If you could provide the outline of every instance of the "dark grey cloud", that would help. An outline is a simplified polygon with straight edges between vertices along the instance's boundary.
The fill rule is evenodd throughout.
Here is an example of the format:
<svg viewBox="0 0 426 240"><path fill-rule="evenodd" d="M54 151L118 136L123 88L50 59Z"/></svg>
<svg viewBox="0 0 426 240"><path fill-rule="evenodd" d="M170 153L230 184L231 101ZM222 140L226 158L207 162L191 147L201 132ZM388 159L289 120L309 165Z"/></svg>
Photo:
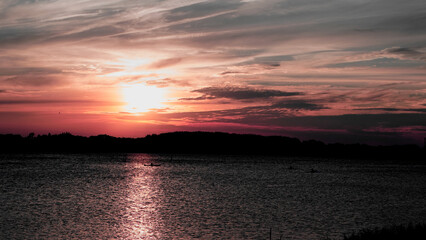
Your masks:
<svg viewBox="0 0 426 240"><path fill-rule="evenodd" d="M295 116L293 114L266 107L252 107L248 108L198 113L185 115L193 116L199 118L212 118L211 122L221 122L238 123L252 125L279 126L284 127L298 127L307 129L312 128L328 130L344 130L350 133L362 133L367 129L371 129L376 127L385 128L397 128L411 126L421 126L426 127L426 114L420 113L406 113L384 114L351 114L339 115L317 116ZM227 118L227 116L237 117L239 118Z"/></svg>
<svg viewBox="0 0 426 240"><path fill-rule="evenodd" d="M275 124L279 125L288 124L292 126L314 126L325 129L348 129L348 131L352 131L366 129L377 126L388 128L393 128L407 126L426 126L426 114L416 113L407 113L393 114L387 113L389 114L351 114L331 116L311 116L297 117L289 119L277 118L271 121L271 124Z"/></svg>
<svg viewBox="0 0 426 240"><path fill-rule="evenodd" d="M254 59L240 63L241 64L237 64L240 65L259 64L266 65L274 67L276 67L280 66L281 62L288 61L293 61L294 59L294 57L290 55L272 55L274 56L269 56L255 57Z"/></svg>
<svg viewBox="0 0 426 240"><path fill-rule="evenodd" d="M189 98L181 98L178 100L185 101L193 101L208 100L215 99L216 97L209 96L205 95L202 95L204 96Z"/></svg>
<svg viewBox="0 0 426 240"><path fill-rule="evenodd" d="M63 34L47 39L47 41L67 41L84 40L92 38L104 37L118 34L126 32L125 31L125 30L119 27L115 26L98 26L100 27L95 27L82 31L70 34Z"/></svg>
<svg viewBox="0 0 426 240"><path fill-rule="evenodd" d="M269 26L285 24L313 30L317 27L321 30L332 27L343 29L362 29L371 28L372 24L376 29L382 29L387 26L391 27L395 26L387 22L392 21L399 23L400 29L411 28L422 30L424 25L421 20L424 18L424 11L423 2L419 0L414 0L407 3L400 0L380 0L367 2L361 1L343 2L336 0L319 0L315 1L309 0L289 0L287 1L276 1L243 3L240 1L213 1L198 3L183 7L174 9L167 13L167 20L172 22L188 18L193 18L211 15L211 14L228 10L236 10L236 12L211 18L201 19L195 22L189 22L173 27L173 29L181 31L202 31L240 29L243 27L260 26Z"/></svg>
<svg viewBox="0 0 426 240"><path fill-rule="evenodd" d="M305 21L311 22L316 16L321 17L336 9L330 1L280 1L272 1L268 3L248 3L242 4L241 1L233 1L229 3L216 1L208 4L215 5L215 11L232 10L237 11L230 13L209 18L201 19L197 21L180 24L173 27L173 29L181 31L208 32L214 30L218 31L227 30L239 30L243 28L258 27L268 27L281 25L284 23L288 25ZM197 14L197 8L206 8L207 4L196 4L186 7L190 12L185 16L192 16ZM220 9L217 8L218 4L222 6ZM211 10L209 12L203 15L211 14ZM259 35L265 38L266 35Z"/></svg>
<svg viewBox="0 0 426 240"><path fill-rule="evenodd" d="M30 75L39 74L51 74L60 73L63 71L53 68L44 68L26 67L12 67L8 68L0 68L0 76L8 76L19 75L32 74Z"/></svg>
<svg viewBox="0 0 426 240"><path fill-rule="evenodd" d="M234 71L223 71L225 72L221 72L220 75L228 75L239 74L243 74L248 72Z"/></svg>
<svg viewBox="0 0 426 240"><path fill-rule="evenodd" d="M289 61L294 60L294 57L290 55L275 55L271 56L257 57L253 60L255 61L260 62L274 62Z"/></svg>
<svg viewBox="0 0 426 240"><path fill-rule="evenodd" d="M73 6L74 7L67 9L67 2L60 3L53 1L17 2L4 7L18 14L20 9L24 13L28 12L30 6L35 3L34 7L34 11L40 10L31 16L25 15L14 16L0 11L0 24L4 18L4 26L0 25L0 42L1 46L19 45L20 44L33 45L66 41L76 41L119 34L125 32L124 28L120 26L123 22L122 17L130 12L135 4L123 4L117 3L117 7L114 4L101 2L88 4L82 3L81 8ZM6 20L10 21L7 25ZM61 14L57 14L60 10Z"/></svg>
<svg viewBox="0 0 426 240"><path fill-rule="evenodd" d="M413 112L426 113L426 108L405 108L407 109L401 108L365 108L361 109L356 109L359 110L373 110L371 111L378 110L390 112Z"/></svg>
<svg viewBox="0 0 426 240"><path fill-rule="evenodd" d="M52 22L56 23L61 24L61 23L73 26L85 26L81 23L92 23L97 20L102 19L109 19L117 15L124 14L126 13L126 9L123 7L109 7L108 5L100 8L87 9L83 9L75 14L64 15L60 15L60 17L48 19L50 20L46 21L50 23ZM120 22L116 23L120 25Z"/></svg>
<svg viewBox="0 0 426 240"><path fill-rule="evenodd" d="M298 92L286 92L277 90L261 89L257 89L245 87L239 87L232 86L228 87L208 87L191 91L194 92L203 94L203 96L195 98L185 98L180 100L202 100L209 99L224 98L238 100L263 99L273 97L294 96L303 94Z"/></svg>
<svg viewBox="0 0 426 240"><path fill-rule="evenodd" d="M242 49L237 47L235 48L230 49L226 49L228 56L233 57L254 57L259 55L266 51L266 47L265 49L259 48L259 46L255 47L257 48L244 48Z"/></svg>
<svg viewBox="0 0 426 240"><path fill-rule="evenodd" d="M15 27L8 27L0 28L0 48L5 47L12 45L24 44L33 43L39 43L40 40L44 39L48 36L54 34L54 31L47 29L43 29L39 27L28 27L19 26Z"/></svg>
<svg viewBox="0 0 426 240"><path fill-rule="evenodd" d="M30 74L26 74L24 75L20 75L13 77L11 77L1 81L0 82L10 85L17 86L29 86L36 87L51 86L55 86L62 85L66 83L66 80L62 77L40 74L28 75Z"/></svg>
<svg viewBox="0 0 426 240"><path fill-rule="evenodd" d="M380 44L385 44L389 42L398 42L400 37L404 37L403 34L418 35L425 32L423 22L425 10L422 2L416 0L407 4L398 0L366 2L353 1L349 2L318 0L320 1L275 1L268 3L249 3L238 8L236 12L184 23L170 27L170 31L193 33L199 32L206 33L216 33L206 37L197 37L188 39L191 44L214 47L222 45L227 46L233 45L238 46L263 46L267 44L281 44L286 41L297 39L314 39L323 38L323 40L337 38L344 36L368 39L372 38L384 40ZM400 28L394 29L394 24L388 24L393 21L398 22ZM394 35L394 38L384 37L384 33ZM196 7L192 6L194 15ZM234 9L231 5L228 9ZM400 20L395 21L396 17ZM361 29L363 33L359 34ZM190 5L187 9L191 9Z"/></svg>
<svg viewBox="0 0 426 240"><path fill-rule="evenodd" d="M389 31L396 31L407 34L425 34L426 30L424 27L426 23L426 18L425 14L426 12L426 8L418 2L419 5L415 6L415 4L412 5L410 9L413 12L405 12L404 13L402 9L399 14L395 14L391 17L384 18L378 21L377 20L376 28L378 28Z"/></svg>
<svg viewBox="0 0 426 240"><path fill-rule="evenodd" d="M228 11L229 10L235 9L244 4L239 1L230 0L228 1L213 1L197 3L181 7L175 8L169 11L166 16L167 21L173 22L190 18L197 18L206 16L214 14L218 12Z"/></svg>
<svg viewBox="0 0 426 240"><path fill-rule="evenodd" d="M397 30L385 28L393 25L386 22L398 18L400 29L408 28L417 30L405 34L419 34L424 28L422 23L425 10L422 1L415 0L402 4L400 0L379 0L367 3L354 1L342 3L336 0L328 1L323 0L313 1L271 1L267 3L256 1L247 3L235 0L229 1L211 1L192 3L191 2L167 4L167 1L122 1L102 3L92 3L80 8L72 8L61 16L56 14L52 16L39 16L31 21L27 21L25 25L4 28L0 27L0 43L16 44L20 42L55 41L72 41L98 38L107 36L113 38L117 41L148 46L152 44L169 44L171 39L176 38L173 44L181 44L187 46L216 48L227 47L229 52L233 51L231 46L246 48L250 48L254 51L293 40L302 39L316 39L320 37L327 39L343 36L359 36L359 30L372 28L376 30L366 34L364 38L377 37L382 39L383 32L393 32ZM3 7L11 8L29 3L16 0L14 4L7 4ZM36 1L37 5L49 6L50 1ZM399 38L385 38L386 41L393 39L396 43ZM270 64L278 66L279 59ZM264 59L258 59L254 61L273 61ZM144 14L140 14L142 9L148 10Z"/></svg>
<svg viewBox="0 0 426 240"><path fill-rule="evenodd" d="M315 81L291 81L275 80L277 81L266 80L260 79L262 80L255 80L247 81L247 83L251 85L268 86L321 86L330 86L350 88L355 88L364 87L363 84L355 81L351 82L347 81L338 82L334 82L327 80L321 80L322 76L320 74Z"/></svg>
<svg viewBox="0 0 426 240"><path fill-rule="evenodd" d="M299 1L271 1L267 3L255 2L246 3L235 0L226 1L186 2L169 4L165 1L133 1L101 2L88 4L80 8L73 8L61 15L49 16L39 16L32 21L26 21L25 27L6 29L0 29L0 41L4 40L10 43L50 36L49 40L53 41L82 39L116 35L122 39L130 41L136 39L159 38L176 34L197 33L207 34L210 36L202 37L193 36L176 42L214 47L223 46L251 46L259 48L264 48L271 44L280 44L285 40L321 36L330 38L351 32L355 35L359 35L359 29L365 29L374 28L379 37L384 31L396 31L393 26L398 26L401 31L411 29L408 34L418 34L424 31L425 11L423 1L413 0L408 3L397 0L379 0L367 3L362 1L342 2L337 0ZM11 8L22 5L28 5L28 2L14 1L14 4L5 4L4 8ZM37 5L49 6L50 1L36 1ZM139 14L141 9L149 10L143 15ZM158 6L157 10L150 12L150 10ZM134 38L127 34L135 33ZM398 24L388 24L393 21ZM135 18L128 18L134 14Z"/></svg>
<svg viewBox="0 0 426 240"><path fill-rule="evenodd" d="M394 48L391 48L385 49L385 52L389 53L404 54L402 55L414 56L423 55L422 53L412 48L392 47Z"/></svg>
<svg viewBox="0 0 426 240"><path fill-rule="evenodd" d="M424 66L426 65L424 62L418 61L409 60L405 60L394 58L379 58L375 59L362 61L347 62L332 64L325 65L324 67L336 68L357 67L366 67L381 68L410 67L417 67Z"/></svg>
<svg viewBox="0 0 426 240"><path fill-rule="evenodd" d="M308 72L308 73L287 74L283 76L285 80L286 79L300 79L300 84L304 84L306 79L309 79L310 81L314 81L318 79L322 80L324 79L328 80L329 79L346 79L369 80L373 79L378 80L403 80L407 79L407 76L412 77L426 77L426 74L422 73L403 73L399 74L397 73L393 73L389 75L381 75L361 72L358 74L355 72L343 73L341 72L333 74L334 73L312 73ZM321 66L322 67L333 67L333 63L329 65ZM264 81L267 82L269 81Z"/></svg>
<svg viewBox="0 0 426 240"><path fill-rule="evenodd" d="M307 100L290 100L286 101L283 101L276 103L271 106L273 108L280 108L298 110L316 110L327 109L327 108L321 105L316 104L308 102Z"/></svg>
<svg viewBox="0 0 426 240"><path fill-rule="evenodd" d="M272 123L276 124L276 121L283 118L294 118L300 110L311 111L315 111L328 108L322 105L314 103L309 100L298 99L300 100L281 100L275 103L271 104L231 109L210 111L194 112L170 113L172 114L161 115L155 116L160 118L165 117L178 118L176 119L182 118L191 120L195 122L199 121L204 122L220 122L260 125L266 125L275 126ZM199 100L207 99L210 97L204 96Z"/></svg>
<svg viewBox="0 0 426 240"><path fill-rule="evenodd" d="M284 26L275 26L277 27L263 28L247 28L241 27L234 31L214 31L211 29L211 33L202 34L198 36L194 35L189 38L176 39L176 44L200 48L207 48L238 47L243 46L249 48L261 47L264 48L265 44L274 45L280 44L304 37L308 38L314 36L313 32L308 32L301 29L295 29ZM193 32L195 33L199 31L202 32L202 30L198 30ZM225 29L228 25L224 25Z"/></svg>
<svg viewBox="0 0 426 240"><path fill-rule="evenodd" d="M395 144L408 143L423 144L424 133L420 134L413 132L407 132L407 129L415 129L419 131L426 128L426 114L422 113L398 113L376 114L353 114L337 115L315 116L298 116L284 109L278 109L271 106L260 106L216 111L192 112L165 114L159 114L156 118L165 120L170 118L177 119L183 119L197 123L208 123L213 122L225 124L242 124L241 129L245 126L261 127L264 134L267 128L270 128L272 134L278 134L289 135L306 139L312 138L329 142L357 143L356 142L375 144Z"/></svg>
<svg viewBox="0 0 426 240"><path fill-rule="evenodd" d="M388 48L383 50L382 52L386 54L398 55L404 58L419 60L426 60L426 52L422 52L415 48L405 47L391 47L393 48Z"/></svg>

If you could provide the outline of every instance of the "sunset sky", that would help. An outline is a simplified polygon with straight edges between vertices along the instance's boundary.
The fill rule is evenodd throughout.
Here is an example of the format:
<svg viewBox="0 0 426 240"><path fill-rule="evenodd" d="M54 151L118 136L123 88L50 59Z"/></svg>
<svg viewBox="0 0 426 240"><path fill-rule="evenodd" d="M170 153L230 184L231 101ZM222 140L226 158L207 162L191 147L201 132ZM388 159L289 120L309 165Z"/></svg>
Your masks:
<svg viewBox="0 0 426 240"><path fill-rule="evenodd" d="M426 132L426 0L225 0L221 1L177 0L0 0L0 133L26 134L33 132L40 134L68 132L84 136L106 134L121 137L142 137L148 134L175 131L219 131L268 135L279 135L332 142L381 144L414 143L422 145Z"/></svg>

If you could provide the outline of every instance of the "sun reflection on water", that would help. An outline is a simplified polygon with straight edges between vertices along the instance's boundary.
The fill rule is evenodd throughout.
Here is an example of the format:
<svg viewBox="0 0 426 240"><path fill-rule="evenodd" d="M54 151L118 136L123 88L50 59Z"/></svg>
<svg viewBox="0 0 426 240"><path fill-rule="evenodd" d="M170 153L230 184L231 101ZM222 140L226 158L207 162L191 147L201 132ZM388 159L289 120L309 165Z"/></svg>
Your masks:
<svg viewBox="0 0 426 240"><path fill-rule="evenodd" d="M160 191L159 184L160 179L156 176L159 168L144 166L156 160L152 156L145 154L128 155L129 166L128 181L127 189L126 210L123 223L123 230L127 239L162 239L159 229L162 224L161 219L158 213L159 207L159 197L163 195Z"/></svg>

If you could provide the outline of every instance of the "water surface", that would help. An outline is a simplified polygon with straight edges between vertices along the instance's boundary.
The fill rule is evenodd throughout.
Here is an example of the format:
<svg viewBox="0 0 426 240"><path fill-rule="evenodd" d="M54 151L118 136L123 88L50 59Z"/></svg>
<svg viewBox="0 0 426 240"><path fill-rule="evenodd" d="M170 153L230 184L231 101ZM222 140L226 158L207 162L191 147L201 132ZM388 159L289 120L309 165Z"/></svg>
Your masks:
<svg viewBox="0 0 426 240"><path fill-rule="evenodd" d="M294 158L236 156L174 155L121 154L117 155L89 155L38 154L34 155L0 155L0 211L0 239L26 239L30 238L49 239L68 238L95 239L268 239L271 227L274 239L309 239L338 238L365 227L378 227L387 225L426 222L426 166L419 164L406 164L388 161L380 162ZM150 162L162 164L156 167L144 166ZM311 168L319 171L311 174Z"/></svg>

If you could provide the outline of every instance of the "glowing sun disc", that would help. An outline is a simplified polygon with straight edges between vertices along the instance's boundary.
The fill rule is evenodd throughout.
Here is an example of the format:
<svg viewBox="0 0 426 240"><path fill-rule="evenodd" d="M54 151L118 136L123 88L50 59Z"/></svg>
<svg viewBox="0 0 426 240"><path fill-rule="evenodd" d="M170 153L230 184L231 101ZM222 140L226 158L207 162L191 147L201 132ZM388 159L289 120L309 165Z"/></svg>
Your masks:
<svg viewBox="0 0 426 240"><path fill-rule="evenodd" d="M150 109L161 108L165 106L161 103L165 101L165 89L161 88L158 88L154 86L148 86L141 84L135 84L133 85L126 85L122 86L123 101L127 103L124 107L125 111L134 113L141 112L148 112Z"/></svg>

